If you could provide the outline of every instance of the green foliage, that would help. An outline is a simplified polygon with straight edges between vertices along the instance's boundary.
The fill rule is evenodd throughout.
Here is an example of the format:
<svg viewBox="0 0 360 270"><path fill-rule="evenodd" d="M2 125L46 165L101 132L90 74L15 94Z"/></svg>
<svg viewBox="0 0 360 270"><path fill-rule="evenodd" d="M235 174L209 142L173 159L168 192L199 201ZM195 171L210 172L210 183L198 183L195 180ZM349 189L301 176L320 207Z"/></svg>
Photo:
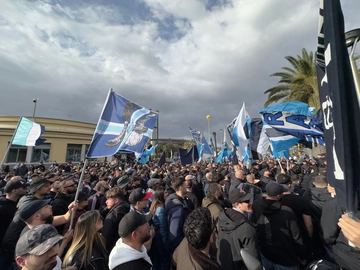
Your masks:
<svg viewBox="0 0 360 270"><path fill-rule="evenodd" d="M316 69L313 52L308 53L306 49L302 49L302 55L296 57L288 56L284 58L290 63L291 67L282 67L282 71L271 74L270 76L280 77L278 85L265 91L264 94L268 94L268 99L264 105L266 107L273 103L279 102L300 101L309 104L310 107L315 107L317 111L320 107L320 102L317 79Z"/></svg>

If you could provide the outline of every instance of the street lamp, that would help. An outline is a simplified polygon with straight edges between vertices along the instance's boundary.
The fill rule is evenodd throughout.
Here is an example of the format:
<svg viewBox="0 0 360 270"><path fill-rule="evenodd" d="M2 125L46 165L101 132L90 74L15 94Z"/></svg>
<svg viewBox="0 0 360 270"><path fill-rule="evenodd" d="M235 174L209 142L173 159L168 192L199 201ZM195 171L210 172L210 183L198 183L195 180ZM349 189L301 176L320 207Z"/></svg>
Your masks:
<svg viewBox="0 0 360 270"><path fill-rule="evenodd" d="M206 115L206 119L208 120L208 126L209 140L209 144L211 140L211 138L210 125L211 115Z"/></svg>
<svg viewBox="0 0 360 270"><path fill-rule="evenodd" d="M33 121L35 121L35 117L36 109L38 98L34 98L33 101L34 105L33 116L32 115Z"/></svg>
<svg viewBox="0 0 360 270"><path fill-rule="evenodd" d="M357 43L360 39L360 28L346 32L345 34L346 46L351 49L351 51L349 55L351 67L357 94L358 102L360 105L360 80L358 72L358 67L357 67L354 55Z"/></svg>

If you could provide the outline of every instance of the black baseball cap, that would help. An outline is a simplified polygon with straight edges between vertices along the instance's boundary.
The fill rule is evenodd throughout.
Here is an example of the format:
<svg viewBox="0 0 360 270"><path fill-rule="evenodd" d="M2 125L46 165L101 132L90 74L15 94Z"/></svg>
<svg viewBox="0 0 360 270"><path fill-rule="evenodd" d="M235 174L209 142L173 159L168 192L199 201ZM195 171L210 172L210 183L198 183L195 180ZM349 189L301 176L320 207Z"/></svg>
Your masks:
<svg viewBox="0 0 360 270"><path fill-rule="evenodd" d="M137 202L150 199L152 196L153 195L152 192L146 192L146 190L141 188L136 188L130 193L129 198L129 202L132 204L136 204L136 202Z"/></svg>
<svg viewBox="0 0 360 270"><path fill-rule="evenodd" d="M236 188L232 190L229 195L229 199L232 204L236 203L236 202L240 203L248 201L250 201L253 196L253 194L251 193L247 193L242 190L238 189L240 188Z"/></svg>
<svg viewBox="0 0 360 270"><path fill-rule="evenodd" d="M283 193L287 191L285 187L282 185L276 182L271 180L266 186L266 192L268 196L276 196Z"/></svg>
<svg viewBox="0 0 360 270"><path fill-rule="evenodd" d="M152 217L151 213L146 214L142 214L136 211L132 211L132 212L127 213L121 220L119 224L118 231L119 236L122 237L126 237L132 233L134 231L140 226L150 221Z"/></svg>
<svg viewBox="0 0 360 270"><path fill-rule="evenodd" d="M23 187L23 188L27 188L28 185L25 180L21 179L12 179L14 180L9 180L6 185L4 189L5 193L9 193L16 189Z"/></svg>

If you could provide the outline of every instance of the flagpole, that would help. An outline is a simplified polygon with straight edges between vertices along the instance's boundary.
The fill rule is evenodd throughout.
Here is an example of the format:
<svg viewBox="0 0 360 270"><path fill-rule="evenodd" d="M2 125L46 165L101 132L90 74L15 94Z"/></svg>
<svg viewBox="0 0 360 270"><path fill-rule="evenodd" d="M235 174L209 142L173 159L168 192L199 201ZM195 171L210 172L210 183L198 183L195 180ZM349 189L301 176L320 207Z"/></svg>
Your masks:
<svg viewBox="0 0 360 270"><path fill-rule="evenodd" d="M3 164L10 150L14 137L15 134L18 128L21 121L22 117L20 117L16 127L13 134L9 144L6 151L4 156L3 157L2 161L0 165L2 167Z"/></svg>
<svg viewBox="0 0 360 270"><path fill-rule="evenodd" d="M85 170L87 165L88 159L85 159L85 161L82 170L81 174L77 188L74 200L74 203L76 203L78 199L78 197L80 190L81 185L82 187L82 182L84 175ZM70 224L69 229L70 230L72 229L73 225L74 218L75 212L76 211L72 211L71 216Z"/></svg>

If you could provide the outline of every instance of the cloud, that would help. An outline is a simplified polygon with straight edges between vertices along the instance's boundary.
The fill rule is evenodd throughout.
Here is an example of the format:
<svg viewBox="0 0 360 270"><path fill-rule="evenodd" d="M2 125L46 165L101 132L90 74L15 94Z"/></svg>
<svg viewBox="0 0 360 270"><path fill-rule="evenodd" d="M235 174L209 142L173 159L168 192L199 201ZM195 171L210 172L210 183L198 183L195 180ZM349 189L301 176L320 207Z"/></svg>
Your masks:
<svg viewBox="0 0 360 270"><path fill-rule="evenodd" d="M37 116L68 119L96 123L109 88L141 105L160 111L160 137L171 137L175 138L190 137L187 126L207 132L206 114L212 114L211 126L214 131L219 131L237 115L244 100L251 116L256 117L258 109L262 108L266 98L264 91L276 84L277 80L268 76L287 65L284 56L300 54L302 47L314 52L317 43L318 3L306 1L290 2L286 0L260 1L249 0L235 1L171 1L149 0L120 1L109 4L100 4L96 1L24 1L8 1L3 1L0 15L0 75L2 98L0 113L4 115L31 115L33 109L32 98L39 97ZM356 28L357 15L355 11L360 4L354 0L343 3L347 29Z"/></svg>

